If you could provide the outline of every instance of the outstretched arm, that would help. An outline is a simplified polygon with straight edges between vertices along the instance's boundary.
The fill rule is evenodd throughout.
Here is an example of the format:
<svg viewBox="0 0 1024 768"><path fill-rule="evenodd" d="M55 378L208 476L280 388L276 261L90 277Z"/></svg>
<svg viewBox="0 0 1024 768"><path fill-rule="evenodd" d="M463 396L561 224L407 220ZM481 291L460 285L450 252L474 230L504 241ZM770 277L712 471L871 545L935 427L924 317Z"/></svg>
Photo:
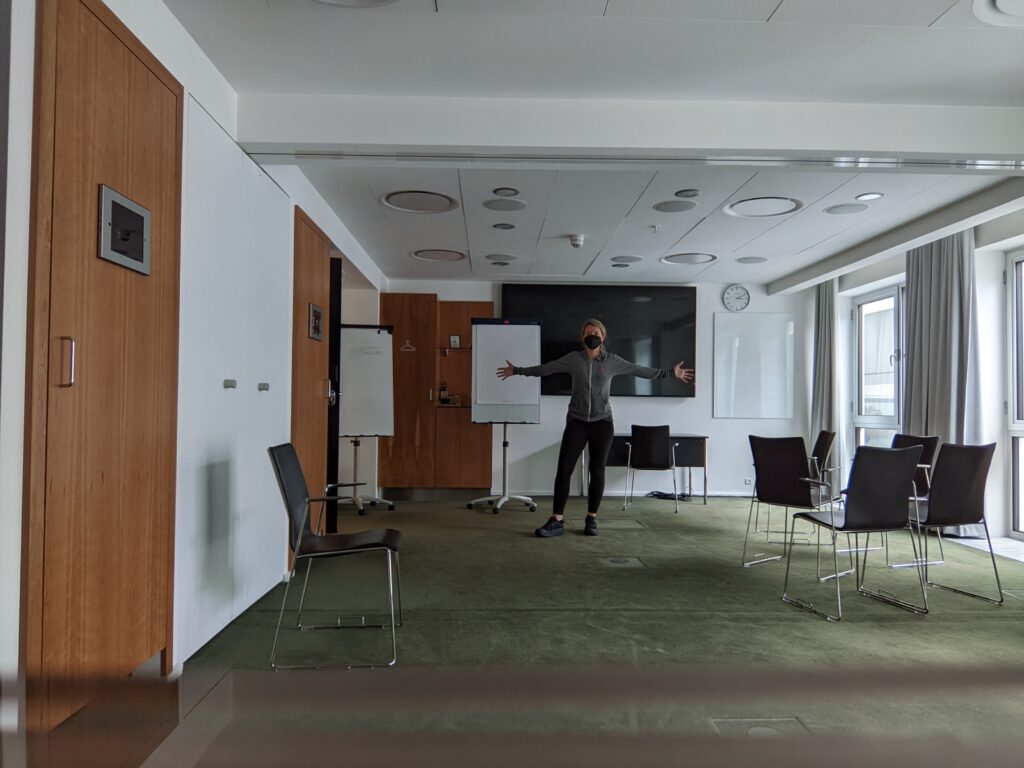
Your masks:
<svg viewBox="0 0 1024 768"><path fill-rule="evenodd" d="M680 361L673 369L674 376L685 383L692 383L694 380L694 369L685 367L685 361Z"/></svg>
<svg viewBox="0 0 1024 768"><path fill-rule="evenodd" d="M506 366L497 368L497 375L500 379L504 380L514 375L515 375L515 367L510 361L506 360Z"/></svg>
<svg viewBox="0 0 1024 768"><path fill-rule="evenodd" d="M497 369L497 373L498 377L504 380L513 375L533 376L536 377L548 375L553 373L568 372L571 370L569 360L575 353L569 353L562 357L544 364L534 366L522 367L514 366L510 361L506 360L506 366Z"/></svg>
<svg viewBox="0 0 1024 768"><path fill-rule="evenodd" d="M686 368L683 360L671 369L654 368L640 365L627 361L621 358L616 358L613 370L613 375L631 375L648 379L658 379L672 377L678 378L685 383L691 383L694 379L694 369Z"/></svg>

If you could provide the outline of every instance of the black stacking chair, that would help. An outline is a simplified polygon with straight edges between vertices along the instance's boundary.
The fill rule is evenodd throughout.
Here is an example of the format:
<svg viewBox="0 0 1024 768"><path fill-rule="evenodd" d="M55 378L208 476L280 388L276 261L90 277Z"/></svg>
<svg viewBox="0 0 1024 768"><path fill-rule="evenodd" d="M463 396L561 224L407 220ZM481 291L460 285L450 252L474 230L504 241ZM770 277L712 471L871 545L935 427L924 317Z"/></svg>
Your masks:
<svg viewBox="0 0 1024 768"><path fill-rule="evenodd" d="M910 530L910 535L924 604L917 605L898 599L889 593L864 587L871 533L893 532L908 529L908 496L912 496L912 486L922 450L920 445L899 449L860 446L855 455L847 488L843 490L838 504L830 504L828 509L796 513L793 517L789 536L792 541L797 518L828 530L832 537L834 564L838 573L838 562L835 545L836 537L842 533L854 534L856 580L858 593L921 614L928 612L924 572L919 558L915 531ZM840 579L835 579L837 611L834 615L818 610L810 602L791 597L787 591L792 554L791 545L788 551L786 573L782 600L831 621L839 621L842 617ZM865 534L864 549L859 546L859 534Z"/></svg>
<svg viewBox="0 0 1024 768"><path fill-rule="evenodd" d="M786 509L815 510L829 502L829 494L823 489L828 483L808 483L809 462L803 437L789 437L773 438L750 435L749 439L754 464L755 478L741 560L743 567L780 560L785 556L786 530L776 531L771 530L771 506L781 506ZM783 544L783 552L778 555L767 556L763 553L756 553L753 560L747 561L747 551L752 525L755 533L765 533L767 544ZM767 524L765 529L758 528L761 503L768 505ZM772 532L784 534L781 542L773 541L771 537Z"/></svg>
<svg viewBox="0 0 1024 768"><path fill-rule="evenodd" d="M903 448L918 445L922 447L921 459L915 476L914 485L916 495L919 500L929 497L932 467L940 439L938 435L920 436L898 433L893 436L891 448ZM914 567L915 563L893 563L890 558L888 548L888 538L887 534L883 537L886 551L886 561L888 566L894 568ZM929 564L933 565L942 565L944 556L941 533L941 528L936 528L940 552L940 559Z"/></svg>
<svg viewBox="0 0 1024 768"><path fill-rule="evenodd" d="M632 425L631 437L627 444L627 460L623 510L627 509L632 502L636 474L636 470L670 471L672 476L675 513L679 511L675 461L675 449L677 445L671 442L670 429L669 425L653 426ZM630 480L630 470L632 470L632 484Z"/></svg>
<svg viewBox="0 0 1024 768"><path fill-rule="evenodd" d="M389 529L370 530L347 534L317 534L325 503L340 498L335 496L311 497L295 449L290 442L267 449L282 495L289 521L289 539L294 555L274 636L271 659L272 669L316 669L333 668L313 665L285 666L276 664L276 650L289 590L300 561L306 560L306 573L295 626L300 630L323 629L378 628L391 627L391 660L380 664L359 664L341 665L335 668L393 666L397 660L396 626L401 626L401 591L398 552L402 536L400 531ZM382 552L386 561L387 585L390 619L389 624L366 625L365 617L353 617L360 620L357 624L343 623L340 616L334 624L318 625L301 625L301 614L313 560L360 554L369 552ZM320 504L315 523L310 525L310 509L312 504ZM398 595L398 621L396 622L396 590Z"/></svg>
<svg viewBox="0 0 1024 768"><path fill-rule="evenodd" d="M931 492L928 498L920 504L919 520L911 517L911 522L926 534L929 529L939 529L944 526L968 525L982 523L984 527L997 588L997 597L993 598L933 582L928 579L927 535L924 536L924 571L926 583L930 586L1001 605L1004 599L991 541L984 513L984 496L987 477L996 445L968 445L944 444L939 452L931 477Z"/></svg>

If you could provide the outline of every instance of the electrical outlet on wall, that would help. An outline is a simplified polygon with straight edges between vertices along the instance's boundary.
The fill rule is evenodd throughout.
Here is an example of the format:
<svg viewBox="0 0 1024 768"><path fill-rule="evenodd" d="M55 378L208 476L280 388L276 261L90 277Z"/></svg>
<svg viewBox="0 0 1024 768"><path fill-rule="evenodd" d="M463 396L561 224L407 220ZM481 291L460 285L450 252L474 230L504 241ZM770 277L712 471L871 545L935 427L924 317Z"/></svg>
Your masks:
<svg viewBox="0 0 1024 768"><path fill-rule="evenodd" d="M744 477L744 484L748 486L752 484L752 478L748 477Z"/></svg>

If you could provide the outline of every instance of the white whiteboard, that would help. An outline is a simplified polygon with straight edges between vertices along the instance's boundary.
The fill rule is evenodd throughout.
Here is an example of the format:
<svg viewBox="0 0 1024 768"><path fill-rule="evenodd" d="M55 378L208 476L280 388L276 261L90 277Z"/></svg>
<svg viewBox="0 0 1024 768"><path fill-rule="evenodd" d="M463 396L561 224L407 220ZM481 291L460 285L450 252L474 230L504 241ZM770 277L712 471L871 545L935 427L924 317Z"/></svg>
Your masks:
<svg viewBox="0 0 1024 768"><path fill-rule="evenodd" d="M794 317L789 314L749 313L714 313L714 418L792 418L794 409L794 366L795 344Z"/></svg>
<svg viewBox="0 0 1024 768"><path fill-rule="evenodd" d="M473 319L473 332L472 421L478 423L540 423L540 377L515 376L502 380L495 373L509 361L518 367L537 365L540 361L540 325L535 322L493 319Z"/></svg>
<svg viewBox="0 0 1024 768"><path fill-rule="evenodd" d="M368 326L342 326L340 330L339 434L346 437L367 436L394 436L392 336L389 328Z"/></svg>

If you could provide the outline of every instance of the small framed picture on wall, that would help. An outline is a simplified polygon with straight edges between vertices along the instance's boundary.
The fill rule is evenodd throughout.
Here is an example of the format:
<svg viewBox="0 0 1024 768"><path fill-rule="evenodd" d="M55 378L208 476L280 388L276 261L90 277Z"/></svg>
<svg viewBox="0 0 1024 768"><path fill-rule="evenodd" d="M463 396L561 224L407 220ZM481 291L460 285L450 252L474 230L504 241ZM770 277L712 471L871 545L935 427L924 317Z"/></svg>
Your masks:
<svg viewBox="0 0 1024 768"><path fill-rule="evenodd" d="M449 347L453 349L457 349L461 348L461 341L459 335L450 335L449 340Z"/></svg>
<svg viewBox="0 0 1024 768"><path fill-rule="evenodd" d="M323 309L317 305L311 303L309 306L309 330L308 334L311 339L321 341L323 337Z"/></svg>

